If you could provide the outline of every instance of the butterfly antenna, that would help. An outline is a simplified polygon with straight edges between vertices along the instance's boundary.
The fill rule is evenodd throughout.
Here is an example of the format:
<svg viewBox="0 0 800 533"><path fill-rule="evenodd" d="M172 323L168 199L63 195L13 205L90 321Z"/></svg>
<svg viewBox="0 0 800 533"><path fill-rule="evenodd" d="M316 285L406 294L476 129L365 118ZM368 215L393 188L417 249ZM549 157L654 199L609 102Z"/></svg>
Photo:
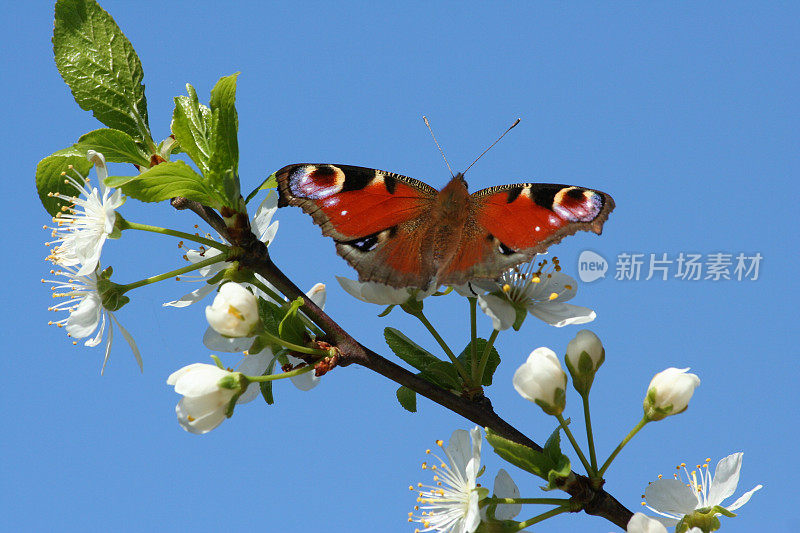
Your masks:
<svg viewBox="0 0 800 533"><path fill-rule="evenodd" d="M454 177L454 175L447 159L433 132L428 120L426 116L422 116L423 120L425 124L428 128L432 136L434 141L442 156L447 166L447 167L451 174L451 177Z"/></svg>
<svg viewBox="0 0 800 533"><path fill-rule="evenodd" d="M512 129L519 123L521 119L517 118L515 122L491 145L472 162L463 173L465 174L477 161L495 145Z"/></svg>

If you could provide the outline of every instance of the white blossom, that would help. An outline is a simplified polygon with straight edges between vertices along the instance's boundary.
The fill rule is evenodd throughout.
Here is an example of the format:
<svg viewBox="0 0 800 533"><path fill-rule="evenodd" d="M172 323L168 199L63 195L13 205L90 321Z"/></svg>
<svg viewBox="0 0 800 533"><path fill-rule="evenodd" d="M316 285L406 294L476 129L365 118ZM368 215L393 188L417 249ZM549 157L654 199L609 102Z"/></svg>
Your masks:
<svg viewBox="0 0 800 533"><path fill-rule="evenodd" d="M572 324L580 324L592 321L596 318L595 312L588 308L565 303L577 294L577 283L575 279L561 272L557 257L550 262L544 259L537 262L540 256L535 256L531 261L506 271L495 281L478 281L456 288L460 295L477 296L480 309L492 319L494 330L505 330L515 325L518 310L525 312L555 327L561 327Z"/></svg>
<svg viewBox="0 0 800 533"><path fill-rule="evenodd" d="M87 275L79 275L77 269L69 266L63 266L61 271L52 270L51 274L65 278L65 280L42 280L42 282L52 284L53 298L67 298L47 310L59 312L67 311L69 315L65 318L48 323L66 329L68 336L78 339L89 337L96 332L96 334L85 342L86 346L95 347L101 342L105 331L106 322L108 316L108 333L101 373L102 374L108 361L113 341L113 324L116 323L128 343L141 370L142 366L141 355L133 338L117 319L113 312L103 307L102 299L98 291L98 273L94 271Z"/></svg>
<svg viewBox="0 0 800 533"><path fill-rule="evenodd" d="M209 324L213 329L222 335L235 338L251 336L260 322L257 298L254 294L240 284L233 282L228 282L221 286L211 306L206 306L206 317Z"/></svg>
<svg viewBox="0 0 800 533"><path fill-rule="evenodd" d="M592 384L595 374L605 359L605 352L601 340L592 331L583 329L579 331L573 339L567 344L565 363L573 379L573 385L580 394L587 394Z"/></svg>
<svg viewBox="0 0 800 533"><path fill-rule="evenodd" d="M684 462L678 469L686 478L681 480L677 474L673 479L659 479L649 484L645 492L645 498L649 509L660 515L657 519L665 525L670 526L676 525L683 518L697 512L711 512L716 505L728 511L734 511L749 501L754 492L762 488L760 483L727 506L722 505L724 500L733 495L738 485L743 456L743 452L738 452L721 459L716 466L713 478L708 468L709 458L701 465L697 465L697 469L689 472ZM721 513L712 513L717 516Z"/></svg>
<svg viewBox="0 0 800 533"><path fill-rule="evenodd" d="M356 281L337 276L337 279L344 290L352 296L362 301L379 305L401 305L413 298L417 300L421 300L435 292L435 288L432 287L425 291L411 288L397 288L384 284L370 281L364 282Z"/></svg>
<svg viewBox="0 0 800 533"><path fill-rule="evenodd" d="M695 389L700 385L700 380L697 375L688 372L689 368L679 369L671 367L655 375L649 384L644 402L645 416L650 420L657 421L671 415L678 414L685 411Z"/></svg>
<svg viewBox="0 0 800 533"><path fill-rule="evenodd" d="M534 350L527 359L516 371L513 377L513 384L518 393L526 399L539 405L547 414L556 415L562 413L565 405L565 396L567 377L555 353L547 347L541 347Z"/></svg>
<svg viewBox="0 0 800 533"><path fill-rule="evenodd" d="M197 434L204 434L219 426L228 416L231 409L231 401L241 390L240 381L236 379L237 374L233 373L210 364L194 363L180 369L169 376L166 384L175 386L175 392L184 396L176 406L176 413L179 423L184 430ZM221 380L230 377L226 382Z"/></svg>
<svg viewBox="0 0 800 533"><path fill-rule="evenodd" d="M101 190L90 187L88 178L84 178L71 165L69 169L77 175L77 179L67 173L62 173L68 183L76 189L78 196L69 196L59 193L50 193L49 195L69 202L71 206L63 208L53 219L52 236L57 238L47 244L53 246L47 260L61 266L79 266L76 272L80 276L90 275L97 268L104 243L115 232L116 210L126 201L121 191L106 187L104 181L108 175L104 155L89 149L87 159L94 163Z"/></svg>
<svg viewBox="0 0 800 533"><path fill-rule="evenodd" d="M481 448L482 440L480 427L474 427L469 433L463 429L454 431L447 446L441 441L436 441L446 454L447 462L434 455L440 464L431 466L424 462L422 468L434 471L435 485L426 485L419 483L416 488L418 495L416 509L420 514L409 513L409 522L420 522L422 526L421 532L435 531L442 533L474 533L482 520L478 502L488 495L488 490L478 487L477 480L481 464Z"/></svg>

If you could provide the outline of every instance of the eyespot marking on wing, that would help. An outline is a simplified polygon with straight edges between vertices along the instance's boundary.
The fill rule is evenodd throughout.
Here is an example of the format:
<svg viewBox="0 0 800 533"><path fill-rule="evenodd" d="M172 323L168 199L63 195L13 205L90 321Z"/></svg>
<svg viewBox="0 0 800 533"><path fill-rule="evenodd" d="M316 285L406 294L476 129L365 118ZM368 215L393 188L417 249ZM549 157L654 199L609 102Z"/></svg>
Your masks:
<svg viewBox="0 0 800 533"><path fill-rule="evenodd" d="M288 178L289 189L292 195L299 198L320 199L327 198L342 191L345 184L345 174L341 169L333 165L305 165L296 167Z"/></svg>
<svg viewBox="0 0 800 533"><path fill-rule="evenodd" d="M395 235L397 231L397 227L392 227L360 238L347 241L336 241L337 243L351 248L362 253L372 252L378 245Z"/></svg>
<svg viewBox="0 0 800 533"><path fill-rule="evenodd" d="M559 215L562 219L574 222L591 222L598 216L603 207L603 199L601 195L594 191L574 186L563 188L554 195L552 206L553 211Z"/></svg>

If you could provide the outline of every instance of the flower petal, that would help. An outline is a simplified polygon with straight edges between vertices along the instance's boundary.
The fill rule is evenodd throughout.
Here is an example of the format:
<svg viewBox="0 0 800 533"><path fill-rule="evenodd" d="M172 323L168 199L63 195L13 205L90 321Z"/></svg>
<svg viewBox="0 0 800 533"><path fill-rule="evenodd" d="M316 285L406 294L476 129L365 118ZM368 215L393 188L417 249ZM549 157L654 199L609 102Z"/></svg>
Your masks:
<svg viewBox="0 0 800 533"><path fill-rule="evenodd" d="M102 308L100 297L96 292L92 292L82 299L75 310L71 311L66 324L66 331L72 337L80 339L88 336L96 330L100 321Z"/></svg>
<svg viewBox="0 0 800 533"><path fill-rule="evenodd" d="M305 293L317 307L324 310L325 305L326 301L326 285L322 283L317 283L310 289Z"/></svg>
<svg viewBox="0 0 800 533"><path fill-rule="evenodd" d="M128 343L133 353L139 367L143 373L143 364L140 352L132 336L121 324L112 312L107 312L120 329L124 338Z"/></svg>
<svg viewBox="0 0 800 533"><path fill-rule="evenodd" d="M190 416L185 405L187 398L182 398L176 406L176 413L179 423L183 429L191 433L198 434L204 434L219 426L226 418L224 411L214 411L205 416L189 420Z"/></svg>
<svg viewBox="0 0 800 533"><path fill-rule="evenodd" d="M510 302L500 297L490 294L478 296L478 304L483 312L492 319L493 329L500 331L506 330L512 326L516 319L516 311Z"/></svg>
<svg viewBox="0 0 800 533"><path fill-rule="evenodd" d="M360 282L337 276L337 279L344 290L354 297L364 302L382 305L399 305L408 301L411 296L408 289L404 288L395 288L387 285L374 282Z"/></svg>
<svg viewBox="0 0 800 533"><path fill-rule="evenodd" d="M181 308L191 305L199 301L216 289L215 285L204 283L201 287L181 297L180 299L162 304L162 306L169 306Z"/></svg>
<svg viewBox="0 0 800 533"><path fill-rule="evenodd" d="M629 521L626 529L627 533L667 533L666 527L658 521L642 513L635 513Z"/></svg>
<svg viewBox="0 0 800 533"><path fill-rule="evenodd" d="M501 498L520 498L520 493L519 489L507 471L501 468L497 474L494 483L494 496ZM500 504L496 506L495 514L495 518L502 520L510 520L519 514L521 510L521 504Z"/></svg>
<svg viewBox="0 0 800 533"><path fill-rule="evenodd" d="M737 509L747 503L755 492L764 486L760 484L744 494L740 497L732 504L725 509L732 511Z"/></svg>
<svg viewBox="0 0 800 533"><path fill-rule="evenodd" d="M694 511L698 504L698 499L692 490L679 480L675 479L661 479L649 484L645 492L645 498L649 506L658 512L681 516L688 514Z"/></svg>
<svg viewBox="0 0 800 533"><path fill-rule="evenodd" d="M290 378L294 386L301 391L309 391L318 385L321 381L320 377L316 376L314 371L310 371ZM291 365L297 365L304 362L303 361L290 355L286 355Z"/></svg>
<svg viewBox="0 0 800 533"><path fill-rule="evenodd" d="M237 368L236 371L249 376L261 376L265 373L275 356L269 348L265 348L260 353L246 355ZM237 400L237 404L248 403L257 397L260 391L260 384L255 382L249 384L246 390Z"/></svg>
<svg viewBox="0 0 800 533"><path fill-rule="evenodd" d="M743 452L737 452L722 459L717 463L713 479L707 495L707 506L721 505L723 501L734 493L738 484L743 456Z"/></svg>
<svg viewBox="0 0 800 533"><path fill-rule="evenodd" d="M254 234L263 242L267 241L271 242L274 237L274 230L270 236L266 234L270 227L271 220L277 210L278 196L274 191L270 191L260 204L256 210L251 223L251 227ZM277 222L274 229L277 232Z"/></svg>
<svg viewBox="0 0 800 533"><path fill-rule="evenodd" d="M205 333L202 341L205 346L211 350L230 353L242 352L246 350L253 344L254 337L225 337L217 332L209 326Z"/></svg>
<svg viewBox="0 0 800 533"><path fill-rule="evenodd" d="M528 306L528 310L530 314L551 325L557 327L561 327L573 324L581 324L593 321L596 317L596 313L592 310L588 308L559 302L557 299L553 301L537 303Z"/></svg>

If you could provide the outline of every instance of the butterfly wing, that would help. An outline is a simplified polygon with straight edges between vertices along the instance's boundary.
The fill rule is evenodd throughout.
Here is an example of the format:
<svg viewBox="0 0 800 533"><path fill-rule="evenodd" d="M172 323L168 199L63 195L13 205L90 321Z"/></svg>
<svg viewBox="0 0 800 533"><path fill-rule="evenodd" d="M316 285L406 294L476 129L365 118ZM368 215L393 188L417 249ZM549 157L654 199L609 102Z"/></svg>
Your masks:
<svg viewBox="0 0 800 533"><path fill-rule="evenodd" d="M321 227L323 235L332 237L336 243L337 252L357 270L361 281L375 281L398 287L410 286L425 287L435 274L435 268L431 260L432 244L425 236L428 232L425 216L432 208L437 191L424 183L405 176L373 169L353 166L324 164L296 164L285 167L276 173L279 193L279 206L292 205L301 207Z"/></svg>
<svg viewBox="0 0 800 533"><path fill-rule="evenodd" d="M492 187L475 192L471 196L470 212L459 245L447 267L439 276L439 282L449 284L461 284L475 278L494 278L504 270L529 259L567 236L583 230L601 233L603 224L614 207L614 200L606 193L586 188L557 184L536 184L527 183Z"/></svg>

